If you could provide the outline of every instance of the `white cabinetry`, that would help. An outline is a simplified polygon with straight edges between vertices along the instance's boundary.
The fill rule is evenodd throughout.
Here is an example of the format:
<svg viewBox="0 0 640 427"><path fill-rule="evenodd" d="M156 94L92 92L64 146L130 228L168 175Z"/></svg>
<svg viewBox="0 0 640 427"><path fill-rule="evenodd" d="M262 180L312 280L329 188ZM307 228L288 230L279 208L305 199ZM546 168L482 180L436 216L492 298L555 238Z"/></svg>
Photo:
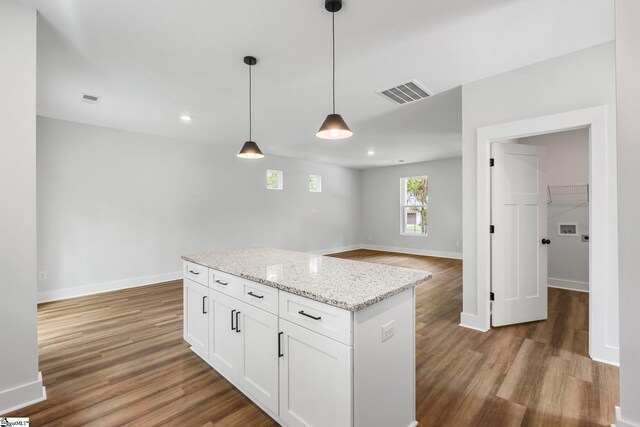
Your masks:
<svg viewBox="0 0 640 427"><path fill-rule="evenodd" d="M278 411L278 319L275 315L249 305L237 299L212 289L210 293L212 307L211 312L213 320L209 363L229 380L239 385L256 399L273 411Z"/></svg>
<svg viewBox="0 0 640 427"><path fill-rule="evenodd" d="M196 353L282 425L292 427L415 427L415 369L414 290L410 289L355 312L333 306L192 263L185 263L184 296L184 337Z"/></svg>
<svg viewBox="0 0 640 427"><path fill-rule="evenodd" d="M209 362L216 370L232 381L236 379L239 368L241 364L241 349L242 341L236 327L239 320L239 312L238 305L239 301L222 293L212 289L210 290L212 305L211 311L212 319L212 332L210 336L210 343L211 341Z"/></svg>
<svg viewBox="0 0 640 427"><path fill-rule="evenodd" d="M188 342L196 353L204 358L208 358L210 325L209 318L209 304L208 297L209 291L207 287L191 280L184 278L184 291L183 302L184 306L183 325L183 330L184 340Z"/></svg>
<svg viewBox="0 0 640 427"><path fill-rule="evenodd" d="M280 365L280 418L292 427L303 426L319 426L346 427L352 425L352 347L343 344L282 319L280 319L280 328L282 332L282 355Z"/></svg>
<svg viewBox="0 0 640 427"><path fill-rule="evenodd" d="M274 412L278 413L278 400L279 396L278 381L278 317L272 314L243 303L239 305L240 309L239 325L242 344L241 348L242 354L241 358L242 362L238 372L239 376L238 381L250 394Z"/></svg>

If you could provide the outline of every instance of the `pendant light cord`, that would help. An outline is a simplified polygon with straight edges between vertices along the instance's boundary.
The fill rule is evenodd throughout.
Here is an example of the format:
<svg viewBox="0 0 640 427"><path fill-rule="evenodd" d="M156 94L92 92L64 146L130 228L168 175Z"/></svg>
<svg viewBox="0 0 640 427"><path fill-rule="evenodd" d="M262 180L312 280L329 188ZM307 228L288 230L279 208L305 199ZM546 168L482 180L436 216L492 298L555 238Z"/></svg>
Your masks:
<svg viewBox="0 0 640 427"><path fill-rule="evenodd" d="M332 64L333 62L332 71L332 77L333 85L332 89L333 93L333 114L335 114L335 68L336 70L335 61L335 12L332 12Z"/></svg>
<svg viewBox="0 0 640 427"><path fill-rule="evenodd" d="M250 64L249 66L249 141L253 140L252 139L252 75L251 70L252 66Z"/></svg>

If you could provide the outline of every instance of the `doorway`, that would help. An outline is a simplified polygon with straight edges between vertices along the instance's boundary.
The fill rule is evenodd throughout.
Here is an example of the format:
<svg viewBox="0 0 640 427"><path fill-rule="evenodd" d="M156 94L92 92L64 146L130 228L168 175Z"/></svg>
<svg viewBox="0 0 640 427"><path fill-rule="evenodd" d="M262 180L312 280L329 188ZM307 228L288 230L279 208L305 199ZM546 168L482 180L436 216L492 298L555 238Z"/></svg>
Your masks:
<svg viewBox="0 0 640 427"><path fill-rule="evenodd" d="M585 128L589 134L589 215L590 219L589 236L590 262L589 268L589 354L592 359L612 364L619 364L618 327L617 227L617 195L615 137L607 130L607 107L601 106L479 128L477 132L477 234L477 274L475 286L479 300L477 317L479 324L478 329L487 330L491 329L491 236L490 232L491 218L491 174L490 169L491 147L494 142Z"/></svg>
<svg viewBox="0 0 640 427"><path fill-rule="evenodd" d="M494 165L491 169L492 225L499 224L492 235L492 327L548 319L547 287L559 288L572 291L589 292L589 128L585 128L527 137L492 143L491 152Z"/></svg>

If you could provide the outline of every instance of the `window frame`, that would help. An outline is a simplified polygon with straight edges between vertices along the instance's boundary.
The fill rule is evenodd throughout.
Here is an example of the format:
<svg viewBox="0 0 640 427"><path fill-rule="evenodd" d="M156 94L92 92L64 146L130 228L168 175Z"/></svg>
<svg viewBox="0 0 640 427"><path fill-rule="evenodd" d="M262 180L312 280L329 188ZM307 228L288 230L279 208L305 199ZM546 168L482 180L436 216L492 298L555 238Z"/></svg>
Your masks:
<svg viewBox="0 0 640 427"><path fill-rule="evenodd" d="M419 233L407 233L405 230L405 209L409 207L424 207L429 213L429 191L427 191L427 203L423 205L424 204L414 205L410 205L406 204L406 182L411 179L416 178L426 178L429 184L429 175L418 175L414 176L402 177L400 179L400 222L400 236L421 237L429 237L429 225L427 222L427 229L425 234Z"/></svg>
<svg viewBox="0 0 640 427"><path fill-rule="evenodd" d="M321 175L308 174L308 189L310 193L321 193L322 191L322 179ZM312 190L311 187L311 179L313 178L317 178L317 190Z"/></svg>
<svg viewBox="0 0 640 427"><path fill-rule="evenodd" d="M283 190L283 171L279 170L271 169L267 169L265 175L265 186L267 190ZM269 187L269 174L274 172L278 174L278 186L277 188L273 188Z"/></svg>

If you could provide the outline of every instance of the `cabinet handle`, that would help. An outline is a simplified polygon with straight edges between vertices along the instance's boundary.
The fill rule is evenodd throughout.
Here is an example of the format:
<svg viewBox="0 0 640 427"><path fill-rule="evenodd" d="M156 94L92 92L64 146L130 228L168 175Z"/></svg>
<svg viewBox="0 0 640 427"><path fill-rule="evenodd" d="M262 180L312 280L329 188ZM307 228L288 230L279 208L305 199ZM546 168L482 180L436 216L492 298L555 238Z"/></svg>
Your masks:
<svg viewBox="0 0 640 427"><path fill-rule="evenodd" d="M238 310L235 314L236 320L236 331L237 333L241 332L240 328L239 327L239 316L241 312L239 311Z"/></svg>
<svg viewBox="0 0 640 427"><path fill-rule="evenodd" d="M226 286L228 285L228 282L223 282L219 280L215 280L215 282L221 285Z"/></svg>
<svg viewBox="0 0 640 427"><path fill-rule="evenodd" d="M234 315L236 311L235 309L231 311L231 330L236 330L234 326Z"/></svg>
<svg viewBox="0 0 640 427"><path fill-rule="evenodd" d="M318 317L306 313L302 310L298 312L298 313L304 316L311 318L315 320L321 320L321 318L320 316L316 316Z"/></svg>
<svg viewBox="0 0 640 427"><path fill-rule="evenodd" d="M191 270L188 271L188 272L195 275L199 275L201 273Z"/></svg>
<svg viewBox="0 0 640 427"><path fill-rule="evenodd" d="M253 293L251 291L247 293L249 294L247 295L249 295L256 298L260 299L264 298L264 295L257 295Z"/></svg>
<svg viewBox="0 0 640 427"><path fill-rule="evenodd" d="M206 302L207 296L203 296L202 308L202 312L203 314L207 314L206 307Z"/></svg>
<svg viewBox="0 0 640 427"><path fill-rule="evenodd" d="M284 356L282 352L281 345L281 337L283 334L283 332L279 332L278 335L278 357L282 357Z"/></svg>

